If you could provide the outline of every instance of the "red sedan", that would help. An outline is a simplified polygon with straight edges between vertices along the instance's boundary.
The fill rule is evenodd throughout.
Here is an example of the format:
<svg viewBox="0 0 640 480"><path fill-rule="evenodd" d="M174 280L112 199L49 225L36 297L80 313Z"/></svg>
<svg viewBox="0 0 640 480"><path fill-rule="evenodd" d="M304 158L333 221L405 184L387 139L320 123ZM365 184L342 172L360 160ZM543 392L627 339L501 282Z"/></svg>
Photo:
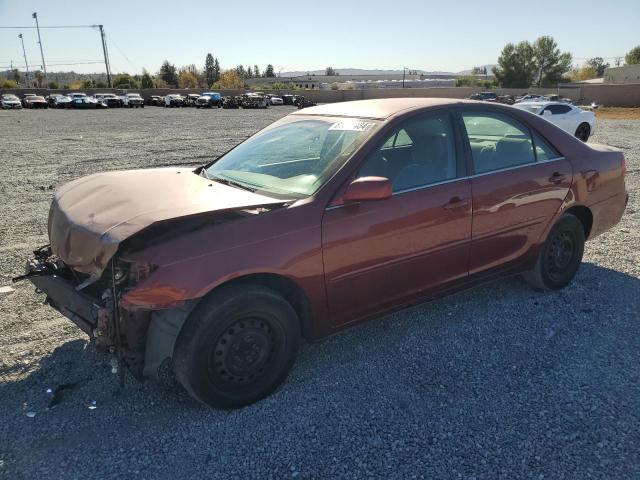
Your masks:
<svg viewBox="0 0 640 480"><path fill-rule="evenodd" d="M620 150L582 142L535 115L503 105L443 99L385 99L331 104L300 110L268 126L215 161L197 169L172 168L99 173L69 183L56 192L49 216L50 245L36 251L27 275L52 305L93 337L98 348L112 350L139 377L155 375L160 364L170 358L179 382L197 399L208 405L228 408L245 405L268 395L282 382L293 365L301 338L317 339L376 316L505 275L522 274L536 290L562 289L573 279L581 263L585 241L609 229L621 219L627 200L624 181L625 161Z"/></svg>

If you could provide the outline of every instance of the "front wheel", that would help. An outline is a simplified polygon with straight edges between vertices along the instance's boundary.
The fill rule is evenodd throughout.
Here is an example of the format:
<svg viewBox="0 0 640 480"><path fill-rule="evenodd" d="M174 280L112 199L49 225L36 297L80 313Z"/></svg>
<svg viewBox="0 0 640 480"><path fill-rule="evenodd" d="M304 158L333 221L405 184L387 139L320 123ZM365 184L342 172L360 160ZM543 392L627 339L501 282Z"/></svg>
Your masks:
<svg viewBox="0 0 640 480"><path fill-rule="evenodd" d="M557 290L563 288L569 284L575 276L580 266L584 252L585 234L582 224L578 218L571 214L563 214L552 228L545 242L541 248L534 269L523 274L524 279L536 290Z"/></svg>
<svg viewBox="0 0 640 480"><path fill-rule="evenodd" d="M274 291L261 285L232 285L213 292L202 300L188 318L177 340L173 360L173 366L177 379L194 398L211 407L236 408L250 404L271 394L285 379L296 358L300 341L300 329L299 320L294 310L286 300Z"/></svg>
<svg viewBox="0 0 640 480"><path fill-rule="evenodd" d="M591 133L590 131L592 129L588 123L583 123L578 126L578 127L575 133L575 137L586 143Z"/></svg>

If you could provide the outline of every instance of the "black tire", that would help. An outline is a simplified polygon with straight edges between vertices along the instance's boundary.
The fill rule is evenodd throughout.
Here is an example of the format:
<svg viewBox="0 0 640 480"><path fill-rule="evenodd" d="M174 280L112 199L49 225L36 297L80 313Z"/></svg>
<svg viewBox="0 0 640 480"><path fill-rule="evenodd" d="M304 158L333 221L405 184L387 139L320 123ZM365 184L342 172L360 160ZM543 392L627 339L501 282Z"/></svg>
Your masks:
<svg viewBox="0 0 640 480"><path fill-rule="evenodd" d="M591 129L589 124L587 123L583 123L578 126L574 136L584 142L587 142L591 132L590 131Z"/></svg>
<svg viewBox="0 0 640 480"><path fill-rule="evenodd" d="M176 377L191 396L207 406L228 409L241 407L255 402L269 395L284 381L296 358L300 341L300 326L298 317L289 303L274 291L261 285L232 285L214 291L202 300L188 318L177 339L173 359L173 366Z"/></svg>
<svg viewBox="0 0 640 480"><path fill-rule="evenodd" d="M523 274L524 279L535 289L541 291L562 289L570 283L575 276L580 266L584 252L585 234L582 224L578 218L570 214L563 214L552 228L545 242L541 248L534 269Z"/></svg>

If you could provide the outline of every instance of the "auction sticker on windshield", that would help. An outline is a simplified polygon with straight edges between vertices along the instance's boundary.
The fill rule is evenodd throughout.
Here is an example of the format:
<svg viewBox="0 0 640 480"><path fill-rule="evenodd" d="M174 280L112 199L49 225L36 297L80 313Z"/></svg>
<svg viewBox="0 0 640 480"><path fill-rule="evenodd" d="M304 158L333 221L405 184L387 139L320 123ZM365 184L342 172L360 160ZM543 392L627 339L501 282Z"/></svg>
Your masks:
<svg viewBox="0 0 640 480"><path fill-rule="evenodd" d="M356 119L345 119L339 121L332 124L329 130L350 131L355 131L364 132L370 130L374 125L374 123L364 121Z"/></svg>

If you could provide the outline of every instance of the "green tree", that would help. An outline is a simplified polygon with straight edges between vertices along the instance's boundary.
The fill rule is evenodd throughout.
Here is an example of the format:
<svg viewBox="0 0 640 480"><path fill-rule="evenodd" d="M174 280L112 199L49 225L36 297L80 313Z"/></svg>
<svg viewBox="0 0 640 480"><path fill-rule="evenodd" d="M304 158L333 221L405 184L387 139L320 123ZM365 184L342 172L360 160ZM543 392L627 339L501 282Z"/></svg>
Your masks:
<svg viewBox="0 0 640 480"><path fill-rule="evenodd" d="M598 77L598 73L596 69L589 65L585 65L584 67L578 68L573 69L569 74L569 78L574 82L578 82L591 79Z"/></svg>
<svg viewBox="0 0 640 480"><path fill-rule="evenodd" d="M610 63L605 63L602 57L595 57L590 59L586 62L588 66L592 68L596 71L597 77L603 77L605 69L610 67Z"/></svg>
<svg viewBox="0 0 640 480"><path fill-rule="evenodd" d="M118 88L129 89L129 88L134 89L140 88L140 85L136 78L126 73L116 75L112 83L114 88ZM83 88L89 88L88 86Z"/></svg>
<svg viewBox="0 0 640 480"><path fill-rule="evenodd" d="M261 74L258 65L254 65L253 72L255 77L257 78L261 77Z"/></svg>
<svg viewBox="0 0 640 480"><path fill-rule="evenodd" d="M205 62L205 66L204 70L207 86L209 86L216 81L215 68L215 63L214 58L211 53L207 53Z"/></svg>
<svg viewBox="0 0 640 480"><path fill-rule="evenodd" d="M98 88L107 88L108 86L106 82L102 80L95 82L95 87Z"/></svg>
<svg viewBox="0 0 640 480"><path fill-rule="evenodd" d="M240 78L246 78L247 73L243 65L241 64L236 67L236 71Z"/></svg>
<svg viewBox="0 0 640 480"><path fill-rule="evenodd" d="M472 72L471 70L471 75L487 75L487 70L486 66L482 66L484 67L473 67Z"/></svg>
<svg viewBox="0 0 640 480"><path fill-rule="evenodd" d="M532 45L525 40L516 45L509 43L504 47L498 60L498 66L493 68L493 72L499 84L504 87L511 88L526 88L532 85L547 87L555 85L562 80L564 75L571 70L572 57L570 53L561 53L553 38L548 36L539 37Z"/></svg>
<svg viewBox="0 0 640 480"><path fill-rule="evenodd" d="M37 86L39 87L37 88L42 88L43 86L45 77L43 72L39 70L36 70L34 74Z"/></svg>
<svg viewBox="0 0 640 480"><path fill-rule="evenodd" d="M325 71L325 75L328 76L335 76L336 74L334 69L332 68L334 67L326 67Z"/></svg>
<svg viewBox="0 0 640 480"><path fill-rule="evenodd" d="M626 55L625 58L626 63L630 65L633 64L640 64L640 45L639 45L630 50Z"/></svg>
<svg viewBox="0 0 640 480"><path fill-rule="evenodd" d="M53 81L51 81L50 83L49 81L48 88L51 89L59 89L59 86L57 82Z"/></svg>
<svg viewBox="0 0 640 480"><path fill-rule="evenodd" d="M143 71L141 78L141 88L146 89L154 88L153 78L151 76L144 68Z"/></svg>
<svg viewBox="0 0 640 480"><path fill-rule="evenodd" d="M221 68L219 62L217 58L215 58L214 61L214 81L218 81L220 77L221 72Z"/></svg>
<svg viewBox="0 0 640 480"><path fill-rule="evenodd" d="M19 85L21 80L22 76L19 70L17 69L13 69L12 72L13 80L15 81L16 85Z"/></svg>
<svg viewBox="0 0 640 480"><path fill-rule="evenodd" d="M246 73L247 74L247 78L253 78L254 74L251 66L249 66Z"/></svg>
<svg viewBox="0 0 640 480"><path fill-rule="evenodd" d="M178 87L178 81L179 83L178 74L176 68L174 65L165 60L160 68L159 75L160 79L164 82L171 87L176 88Z"/></svg>
<svg viewBox="0 0 640 480"><path fill-rule="evenodd" d="M567 52L562 53L553 38L549 36L542 36L535 41L533 45L534 53L534 59L536 66L536 85L539 87L545 87L554 86L561 81L564 75L570 71L572 62L572 55Z"/></svg>
<svg viewBox="0 0 640 480"><path fill-rule="evenodd" d="M533 82L535 69L533 48L529 42L523 41L516 45L509 43L504 47L498 60L498 65L492 69L497 81L502 87L511 88L525 88L530 86Z"/></svg>
<svg viewBox="0 0 640 480"><path fill-rule="evenodd" d="M269 78L274 77L276 76L274 70L274 68L272 64L268 64L265 70L264 75L264 76Z"/></svg>
<svg viewBox="0 0 640 480"><path fill-rule="evenodd" d="M18 86L17 82L14 80L4 79L0 79L0 88L17 88Z"/></svg>

